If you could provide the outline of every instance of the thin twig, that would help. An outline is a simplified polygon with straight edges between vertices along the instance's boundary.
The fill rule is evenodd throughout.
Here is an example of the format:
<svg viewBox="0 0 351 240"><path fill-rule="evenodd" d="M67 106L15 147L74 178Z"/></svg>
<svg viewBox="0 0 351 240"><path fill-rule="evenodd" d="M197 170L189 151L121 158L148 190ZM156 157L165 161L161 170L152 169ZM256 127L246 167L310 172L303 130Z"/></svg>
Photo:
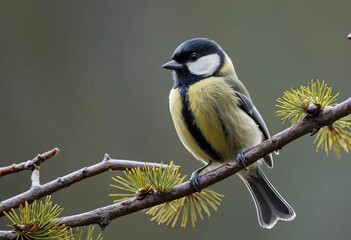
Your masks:
<svg viewBox="0 0 351 240"><path fill-rule="evenodd" d="M129 169L135 167L141 167L145 166L152 167L162 167L162 164L154 163L150 163L135 161L114 159L110 159L109 155L105 154L103 161L88 167L86 167L66 175L58 178L52 181L42 185L33 186L27 191L5 200L0 203L0 216L4 215L3 211L8 211L12 208L17 208L21 203L28 202L32 202L35 200L58 191L84 179L100 174L109 170L124 170Z"/></svg>
<svg viewBox="0 0 351 240"><path fill-rule="evenodd" d="M57 155L60 151L58 148L55 148L51 150L41 154L39 154L34 158L32 160L28 160L24 162L17 164L13 164L9 166L4 167L0 167L0 177L10 174L18 172L25 170L33 170L33 168L38 167L45 161Z"/></svg>

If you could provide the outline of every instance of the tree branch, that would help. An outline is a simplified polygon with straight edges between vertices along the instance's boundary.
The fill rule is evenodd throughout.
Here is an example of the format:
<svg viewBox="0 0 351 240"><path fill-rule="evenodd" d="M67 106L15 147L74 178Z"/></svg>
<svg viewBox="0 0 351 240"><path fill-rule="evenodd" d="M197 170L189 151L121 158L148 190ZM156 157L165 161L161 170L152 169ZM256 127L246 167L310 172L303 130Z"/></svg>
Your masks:
<svg viewBox="0 0 351 240"><path fill-rule="evenodd" d="M3 211L8 211L12 208L17 208L20 204L26 202L24 201L32 202L37 199L53 193L69 186L80 181L96 175L100 174L109 170L124 170L136 167L141 167L145 166L152 167L162 167L162 165L157 163L148 163L135 161L115 159L110 159L109 155L105 154L104 158L101 162L91 166L87 167L81 169L66 175L58 178L52 181L42 185L38 184L32 184L32 187L27 191L15 196L5 200L0 203L0 217L4 215Z"/></svg>
<svg viewBox="0 0 351 240"><path fill-rule="evenodd" d="M0 177L10 174L18 172L25 170L33 170L33 168L38 167L45 161L57 155L60 151L58 148L53 149L41 154L39 154L34 158L32 160L28 160L24 162L17 164L13 164L9 166L3 167L0 168Z"/></svg>
<svg viewBox="0 0 351 240"><path fill-rule="evenodd" d="M62 218L61 223L74 227L93 224L97 224L103 227L107 226L113 219L151 207L156 205L174 200L188 195L194 193L194 190L188 182L175 186L169 193L153 193L140 200L133 198L114 204L100 208L84 213ZM282 147L304 135L322 127L330 125L337 120L351 114L351 98L350 98L334 107L326 108L316 116L312 117L307 117L295 126L289 128L275 135L269 139L254 147L246 151L244 155L249 164L251 164L274 151L282 149ZM205 188L226 178L242 170L243 166L237 163L237 161L232 162L207 173L200 177L200 184L201 188Z"/></svg>
<svg viewBox="0 0 351 240"><path fill-rule="evenodd" d="M140 200L134 197L121 202L103 207L87 212L62 218L61 223L71 227L84 226L84 225L97 224L104 228L114 219L135 212L163 203L171 201L188 195L194 193L194 191L189 182L185 182L174 187L170 192L164 193L150 193L144 198ZM308 116L301 122L296 125L285 130L273 136L269 139L250 149L245 151L244 155L249 164L251 164L272 152L280 149L291 142L308 133L314 132L324 126L328 126L337 120L351 114L351 98L350 98L334 107L326 108L315 116ZM199 181L201 188L205 188L226 178L244 169L237 161L233 161L201 176ZM87 168L82 169L71 174L66 175L67 179L74 176L78 179L92 173L93 168L100 168L110 160L105 155L105 159L100 163ZM9 231L0 231L0 239L11 239L15 236ZM63 184L59 177L56 184ZM50 193L41 192L43 196ZM138 164L144 166L143 162ZM68 186L73 183L72 181Z"/></svg>
<svg viewBox="0 0 351 240"><path fill-rule="evenodd" d="M0 240L9 240L16 239L15 234L11 231L0 231Z"/></svg>

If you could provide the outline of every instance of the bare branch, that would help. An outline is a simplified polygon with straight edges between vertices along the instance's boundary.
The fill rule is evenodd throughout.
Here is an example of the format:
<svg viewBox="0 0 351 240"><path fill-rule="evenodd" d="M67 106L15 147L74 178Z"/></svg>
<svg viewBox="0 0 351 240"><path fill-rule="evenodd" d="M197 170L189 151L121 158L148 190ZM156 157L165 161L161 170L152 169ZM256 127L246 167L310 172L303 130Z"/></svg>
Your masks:
<svg viewBox="0 0 351 240"><path fill-rule="evenodd" d="M94 165L87 167L81 169L56 179L43 185L35 184L27 191L15 196L0 202L0 216L4 216L3 212L8 211L12 208L17 208L20 204L26 202L24 201L32 202L35 200L58 191L84 179L100 174L109 170L124 170L129 169L135 167L141 167L145 166L152 167L161 167L161 164L153 163L148 163L136 161L114 159L110 159L109 155L105 154L103 161Z"/></svg>
<svg viewBox="0 0 351 240"><path fill-rule="evenodd" d="M0 177L10 174L18 172L25 170L33 170L33 168L38 167L45 161L57 155L60 151L58 148L55 148L51 150L41 154L39 154L34 158L31 160L26 161L18 164L13 164L9 166L3 167L0 168Z"/></svg>
<svg viewBox="0 0 351 240"><path fill-rule="evenodd" d="M0 231L0 240L9 240L16 239L15 234L11 231Z"/></svg>

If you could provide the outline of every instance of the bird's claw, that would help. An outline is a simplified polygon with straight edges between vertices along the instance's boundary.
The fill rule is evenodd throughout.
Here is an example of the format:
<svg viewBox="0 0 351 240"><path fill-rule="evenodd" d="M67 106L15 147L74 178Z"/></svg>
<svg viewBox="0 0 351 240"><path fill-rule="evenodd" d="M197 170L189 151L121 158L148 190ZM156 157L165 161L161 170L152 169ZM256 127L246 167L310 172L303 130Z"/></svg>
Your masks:
<svg viewBox="0 0 351 240"><path fill-rule="evenodd" d="M198 174L194 173L191 176L189 182L190 180L190 184L195 191L197 192L201 192L201 188L199 182L199 178Z"/></svg>
<svg viewBox="0 0 351 240"><path fill-rule="evenodd" d="M245 171L248 171L248 168L247 167L249 164L245 157L244 156L244 152L243 150L239 150L236 157L237 162L241 164L244 167Z"/></svg>

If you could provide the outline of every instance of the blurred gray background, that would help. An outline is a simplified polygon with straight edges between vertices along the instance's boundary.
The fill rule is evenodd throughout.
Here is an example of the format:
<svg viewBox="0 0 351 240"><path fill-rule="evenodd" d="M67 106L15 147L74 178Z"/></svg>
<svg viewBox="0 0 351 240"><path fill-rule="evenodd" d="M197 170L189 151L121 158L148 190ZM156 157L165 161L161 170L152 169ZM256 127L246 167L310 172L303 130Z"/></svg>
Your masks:
<svg viewBox="0 0 351 240"><path fill-rule="evenodd" d="M233 59L239 77L246 85L273 135L286 128L275 114L276 100L284 91L318 78L326 80L335 92L340 92L339 102L350 96L350 64L351 42L345 38L351 30L350 0L277 1L252 1L239 0L233 1L0 1L0 165L3 166L33 158L37 154L58 146L62 152L41 167L41 183L46 182L73 171L100 161L107 152L114 158L167 163L173 160L181 166L181 172L189 176L191 172L201 166L182 146L175 132L168 109L168 94L172 86L171 73L160 67L169 60L175 48L186 39L201 36L216 40ZM116 219L103 232L106 239L343 239L351 234L350 222L351 182L349 156L344 154L340 160L332 153L328 158L323 151L316 152L312 137L305 136L285 147L275 159L275 169L264 171L275 186L294 208L298 216L291 222L280 222L271 230L261 229L257 222L255 209L250 195L237 177L232 177L211 187L225 196L221 206L210 218L199 222L195 228L159 226L142 212ZM108 172L76 184L53 195L53 200L65 208L64 215L76 214L109 204L114 200L107 195L117 191L109 186L117 172ZM1 201L30 188L30 172L22 172L0 178ZM6 229L7 222L1 217L0 222L1 229Z"/></svg>

